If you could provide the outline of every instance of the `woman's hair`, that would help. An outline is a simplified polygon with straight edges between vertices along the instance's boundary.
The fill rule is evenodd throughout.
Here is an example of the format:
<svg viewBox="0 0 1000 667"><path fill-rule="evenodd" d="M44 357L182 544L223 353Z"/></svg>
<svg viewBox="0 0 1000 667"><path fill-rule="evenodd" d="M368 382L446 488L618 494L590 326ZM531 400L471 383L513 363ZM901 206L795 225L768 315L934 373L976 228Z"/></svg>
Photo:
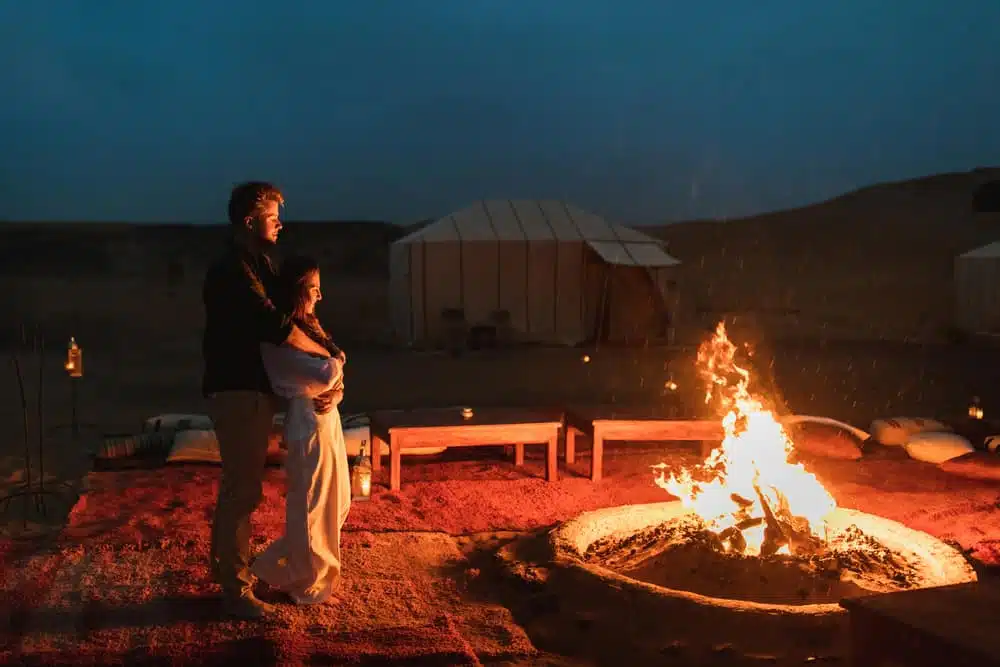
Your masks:
<svg viewBox="0 0 1000 667"><path fill-rule="evenodd" d="M291 314L294 319L298 320L306 317L304 309L308 299L308 282L312 275L320 270L318 263L310 257L304 256L291 256L282 263L278 278L278 293L275 300L280 309Z"/></svg>
<svg viewBox="0 0 1000 667"><path fill-rule="evenodd" d="M309 256L291 256L282 263L278 277L275 303L279 309L290 314L293 320L302 331L318 344L328 349L333 356L339 354L340 350L323 328L315 314L306 314L305 307L308 297L308 282L312 274L319 271L319 264Z"/></svg>

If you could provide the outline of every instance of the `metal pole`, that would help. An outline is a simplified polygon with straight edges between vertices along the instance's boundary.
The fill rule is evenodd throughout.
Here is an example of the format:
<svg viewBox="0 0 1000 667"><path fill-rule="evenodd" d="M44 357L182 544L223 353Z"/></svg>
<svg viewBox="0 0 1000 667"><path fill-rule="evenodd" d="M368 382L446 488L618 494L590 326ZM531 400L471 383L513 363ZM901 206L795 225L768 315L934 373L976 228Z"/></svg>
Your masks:
<svg viewBox="0 0 1000 667"><path fill-rule="evenodd" d="M36 508L45 513L44 502L45 471L44 454L44 420L43 416L44 396L44 340L36 334L36 340L39 358L38 363L38 386L36 412L37 441L39 468L39 489L40 493L35 499Z"/></svg>
<svg viewBox="0 0 1000 667"><path fill-rule="evenodd" d="M78 412L78 402L77 379L73 377L70 378L71 388L71 422L72 436L74 441L78 440L79 433Z"/></svg>
<svg viewBox="0 0 1000 667"><path fill-rule="evenodd" d="M30 439L28 421L29 418L25 387L19 359L16 353L12 361L17 379L22 411L22 425L25 465L25 488L30 491L32 487L32 478L30 448ZM22 523L24 528L27 528L27 511L25 510L22 516ZM5 507L14 496L12 495L5 498Z"/></svg>

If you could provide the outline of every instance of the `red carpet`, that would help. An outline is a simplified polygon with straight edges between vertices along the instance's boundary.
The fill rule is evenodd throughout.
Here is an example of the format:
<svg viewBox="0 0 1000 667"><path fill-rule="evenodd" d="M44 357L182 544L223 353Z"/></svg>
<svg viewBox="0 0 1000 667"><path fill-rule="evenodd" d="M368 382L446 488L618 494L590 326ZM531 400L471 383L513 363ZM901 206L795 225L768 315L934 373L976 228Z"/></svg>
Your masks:
<svg viewBox="0 0 1000 667"><path fill-rule="evenodd" d="M0 542L0 567L4 580L0 605L9 614L0 646L14 647L0 657L3 664L234 663L243 664L390 664L394 661L422 664L462 664L530 657L534 647L502 606L465 599L462 578L470 575L450 535L499 530L525 530L551 525L593 508L670 499L652 483L651 465L666 459L675 466L698 461L694 449L614 446L606 451L605 480L595 485L584 477L589 463L587 452L555 485L542 480L541 449L529 452L527 465L521 470L483 450L463 451L464 459L405 459L402 492L392 493L379 484L371 502L354 504L344 538L345 586L338 604L312 608L283 607L281 623L267 626L220 621L206 566L208 536L219 471L214 467L175 467L90 474L88 493L79 501L57 546L44 554L26 555ZM818 459L807 462L842 505L886 516L955 543L984 564L1000 565L1000 483L966 479L914 461ZM283 472L269 470L264 502L255 517L256 541L261 545L281 533L283 521Z"/></svg>

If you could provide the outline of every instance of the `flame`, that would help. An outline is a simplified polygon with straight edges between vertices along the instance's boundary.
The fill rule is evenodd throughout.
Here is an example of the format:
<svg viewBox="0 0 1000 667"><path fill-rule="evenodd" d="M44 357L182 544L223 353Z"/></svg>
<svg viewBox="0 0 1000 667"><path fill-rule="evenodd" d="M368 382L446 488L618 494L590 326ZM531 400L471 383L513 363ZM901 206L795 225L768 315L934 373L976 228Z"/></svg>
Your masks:
<svg viewBox="0 0 1000 667"><path fill-rule="evenodd" d="M702 464L693 470L687 469L666 476L666 464L657 465L656 483L693 511L722 539L725 549L753 555L762 554L770 517L777 515L796 528L798 536L826 537L826 517L837 507L834 499L818 480L800 464L788 462L793 445L779 420L750 389L750 372L736 363L737 348L729 339L721 321L713 336L699 347L697 361L699 374L706 383L706 403L717 402L722 416L724 439ZM777 553L789 553L789 540L783 540Z"/></svg>

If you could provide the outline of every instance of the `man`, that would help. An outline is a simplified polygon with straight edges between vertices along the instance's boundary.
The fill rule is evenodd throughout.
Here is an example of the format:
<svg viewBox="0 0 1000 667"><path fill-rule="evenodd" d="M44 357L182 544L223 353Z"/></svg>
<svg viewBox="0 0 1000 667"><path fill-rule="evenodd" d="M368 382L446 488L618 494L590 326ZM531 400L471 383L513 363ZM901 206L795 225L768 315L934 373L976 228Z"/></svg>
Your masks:
<svg viewBox="0 0 1000 667"><path fill-rule="evenodd" d="M232 235L227 251L208 270L204 284L205 327L203 341L204 371L203 390L208 399L222 458L222 477L212 530L211 571L223 590L225 613L242 618L261 618L274 608L256 598L253 592L254 579L249 570L251 526L250 517L262 499L262 487L270 432L277 406L260 354L260 343L287 344L314 355L329 357L329 352L293 324L289 314L280 312L267 296L277 274L267 254L275 245L282 227L278 212L285 199L278 188L265 182L248 182L233 188L227 209Z"/></svg>

